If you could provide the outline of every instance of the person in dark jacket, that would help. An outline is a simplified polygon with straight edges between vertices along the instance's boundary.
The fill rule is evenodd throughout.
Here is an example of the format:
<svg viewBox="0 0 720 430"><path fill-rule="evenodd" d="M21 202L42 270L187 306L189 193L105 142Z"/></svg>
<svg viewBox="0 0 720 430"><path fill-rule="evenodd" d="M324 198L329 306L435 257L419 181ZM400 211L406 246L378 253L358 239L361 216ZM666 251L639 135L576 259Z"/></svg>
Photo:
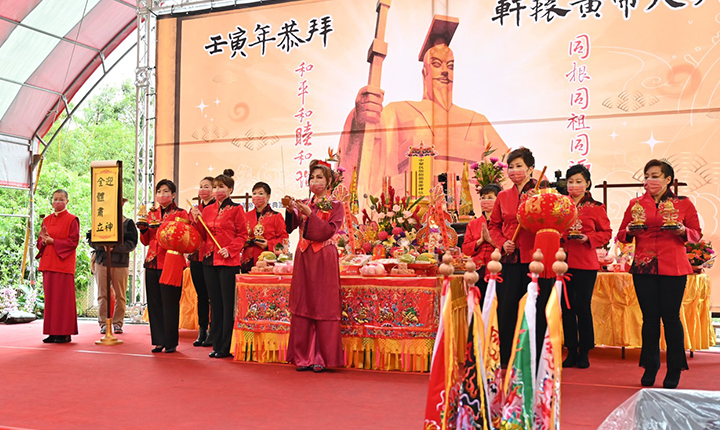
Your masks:
<svg viewBox="0 0 720 430"><path fill-rule="evenodd" d="M123 244L111 248L110 282L115 298L113 314L113 333L124 333L122 329L126 306L126 291L128 283L130 254L136 247L138 240L138 235L134 220L123 217ZM88 232L88 243L94 251L95 259L95 269L94 274L98 290L98 322L100 326L100 333L105 334L108 308L107 287L107 254L105 245L94 244L90 239L90 232ZM127 200L123 198L123 207Z"/></svg>

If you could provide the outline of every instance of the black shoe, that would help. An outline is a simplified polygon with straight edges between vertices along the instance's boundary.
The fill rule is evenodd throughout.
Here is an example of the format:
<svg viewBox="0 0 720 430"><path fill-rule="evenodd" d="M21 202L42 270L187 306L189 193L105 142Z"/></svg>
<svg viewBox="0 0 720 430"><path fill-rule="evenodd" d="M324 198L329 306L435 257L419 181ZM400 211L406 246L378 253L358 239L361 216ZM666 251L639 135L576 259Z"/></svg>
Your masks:
<svg viewBox="0 0 720 430"><path fill-rule="evenodd" d="M106 326L101 326L100 329L100 334L106 334Z"/></svg>
<svg viewBox="0 0 720 430"><path fill-rule="evenodd" d="M157 346L150 351L153 353L158 353L163 351L164 347L165 346L159 345L161 346Z"/></svg>
<svg viewBox="0 0 720 430"><path fill-rule="evenodd" d="M312 371L315 373L321 373L325 371L326 370L324 366L319 365L315 365L312 367Z"/></svg>
<svg viewBox="0 0 720 430"><path fill-rule="evenodd" d="M590 367L589 358L589 352L587 351L580 351L580 353L577 360L576 366L581 369L589 368Z"/></svg>
<svg viewBox="0 0 720 430"><path fill-rule="evenodd" d="M211 331L209 330L208 329L206 338L202 343L202 347L212 347L213 345L213 343L211 337Z"/></svg>
<svg viewBox="0 0 720 430"><path fill-rule="evenodd" d="M71 342L71 336L69 335L65 335L67 336L56 336L54 343L67 343Z"/></svg>
<svg viewBox="0 0 720 430"><path fill-rule="evenodd" d="M206 329L201 329L199 330L199 334L197 340L193 342L193 347L198 347L203 346L203 343L207 340L208 336L208 333Z"/></svg>
<svg viewBox="0 0 720 430"><path fill-rule="evenodd" d="M309 371L313 369L313 366L311 365L309 366L298 366L296 367L296 371L300 372L305 371Z"/></svg>
<svg viewBox="0 0 720 430"><path fill-rule="evenodd" d="M43 343L55 343L55 339L58 337L55 335L49 335L49 336L43 339Z"/></svg>
<svg viewBox="0 0 720 430"><path fill-rule="evenodd" d="M563 362L562 364L563 368L566 368L575 367L577 363L578 359L578 355L577 350L573 349L574 350L569 350L567 357Z"/></svg>
<svg viewBox="0 0 720 430"><path fill-rule="evenodd" d="M669 389L673 389L678 386L681 374L681 370L668 369L665 377L663 383L663 387Z"/></svg>
<svg viewBox="0 0 720 430"><path fill-rule="evenodd" d="M233 355L228 352L216 352L215 356L213 357L218 358L222 358L233 357Z"/></svg>
<svg viewBox="0 0 720 430"><path fill-rule="evenodd" d="M176 347L170 347L172 348L167 348L165 349L165 353L175 353L176 351Z"/></svg>
<svg viewBox="0 0 720 430"><path fill-rule="evenodd" d="M213 351L209 353L209 357L213 358L216 357L216 353L217 355L216 351L213 350Z"/></svg>
<svg viewBox="0 0 720 430"><path fill-rule="evenodd" d="M654 385L657 373L659 369L655 368L656 369L646 368L645 367L645 371L641 379L641 385L645 387L650 387Z"/></svg>

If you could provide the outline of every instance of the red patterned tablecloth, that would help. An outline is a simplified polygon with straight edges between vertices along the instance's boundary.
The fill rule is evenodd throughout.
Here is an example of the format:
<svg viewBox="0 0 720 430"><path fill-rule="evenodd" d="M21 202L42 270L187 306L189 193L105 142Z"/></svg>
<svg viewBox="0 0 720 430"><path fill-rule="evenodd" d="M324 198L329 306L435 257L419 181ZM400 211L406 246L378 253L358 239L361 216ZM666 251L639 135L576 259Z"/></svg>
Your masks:
<svg viewBox="0 0 720 430"><path fill-rule="evenodd" d="M440 290L437 277L398 277L366 278L358 276L341 277L341 299L342 307L341 330L346 367L353 367L390 370L427 371L438 323ZM236 276L236 287L237 300L233 348L236 361L284 362L290 324L289 299L291 276L252 275L241 275Z"/></svg>

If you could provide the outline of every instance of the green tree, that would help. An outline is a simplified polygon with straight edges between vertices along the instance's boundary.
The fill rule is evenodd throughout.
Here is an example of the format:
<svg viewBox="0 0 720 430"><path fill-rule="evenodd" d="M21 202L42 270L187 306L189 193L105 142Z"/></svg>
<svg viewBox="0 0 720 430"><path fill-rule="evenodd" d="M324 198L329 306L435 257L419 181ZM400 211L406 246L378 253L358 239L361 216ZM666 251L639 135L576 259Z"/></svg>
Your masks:
<svg viewBox="0 0 720 430"><path fill-rule="evenodd" d="M123 195L130 200L125 209L133 207L134 199L135 141L135 86L128 80L119 85L102 87L93 95L59 133L45 154L40 173L37 190L34 196L35 208L35 229L28 244L34 248L41 224L40 216L52 213L51 198L55 189L65 189L70 197L68 209L80 219L81 242L77 252L76 287L77 291L86 291L91 284L90 262L90 249L85 240L85 234L89 228L90 216L90 162L96 160L123 160ZM21 285L29 273L20 274L27 222L26 218L0 218L0 288ZM27 191L0 188L0 214L27 214L29 200ZM54 125L48 135L53 135L65 117L65 113ZM37 287L41 287L41 277L39 273Z"/></svg>

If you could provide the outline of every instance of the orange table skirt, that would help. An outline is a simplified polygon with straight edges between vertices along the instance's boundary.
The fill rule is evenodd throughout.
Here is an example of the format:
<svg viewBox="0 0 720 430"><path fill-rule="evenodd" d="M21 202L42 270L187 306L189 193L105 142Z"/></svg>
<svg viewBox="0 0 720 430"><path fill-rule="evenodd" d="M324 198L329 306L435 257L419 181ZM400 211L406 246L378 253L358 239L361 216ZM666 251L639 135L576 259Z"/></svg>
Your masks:
<svg viewBox="0 0 720 430"><path fill-rule="evenodd" d="M342 341L345 366L363 369L427 372L429 368L439 316L440 279L433 277L399 278L392 277L376 278L365 278L357 276L341 277L341 298L343 309L341 320ZM286 362L286 355L290 325L289 292L291 276L237 275L236 288L237 299L235 327L231 349L236 361L254 361L263 363ZM462 276L457 276L452 279L453 290L462 288ZM461 341L466 339L467 328L465 323L465 334Z"/></svg>
<svg viewBox="0 0 720 430"><path fill-rule="evenodd" d="M639 348L642 344L641 330L642 324L642 313L638 304L631 273L598 273L592 300L592 309L596 344L602 345ZM692 351L706 349L716 344L710 309L711 282L707 274L689 274L680 313L680 317L685 333L685 349ZM661 339L661 348L665 349L664 330Z"/></svg>

